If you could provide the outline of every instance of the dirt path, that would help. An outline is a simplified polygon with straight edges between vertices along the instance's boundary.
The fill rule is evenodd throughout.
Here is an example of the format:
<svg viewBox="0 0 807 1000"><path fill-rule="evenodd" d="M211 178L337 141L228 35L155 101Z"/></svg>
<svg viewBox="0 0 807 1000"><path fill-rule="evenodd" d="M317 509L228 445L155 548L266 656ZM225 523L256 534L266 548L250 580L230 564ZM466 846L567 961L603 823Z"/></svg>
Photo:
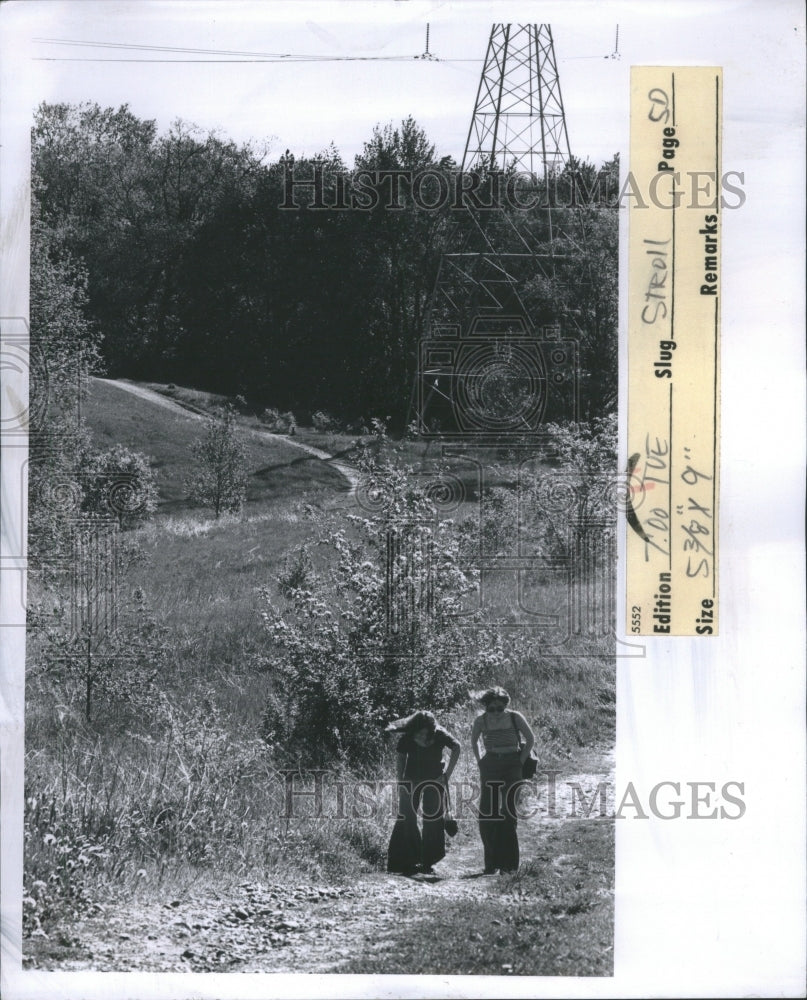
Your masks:
<svg viewBox="0 0 807 1000"><path fill-rule="evenodd" d="M523 866L536 875L536 865L544 867L530 887L517 876L480 877L481 851L476 825L470 814L460 818L460 833L448 843L448 856L437 866L438 876L406 878L379 873L362 874L348 884L328 885L247 882L217 890L189 891L180 898L98 905L94 913L75 922L59 941L37 939L26 942L27 967L67 970L146 971L338 972L362 962L362 971L387 971L402 947L421 939L434 944L439 926L439 913L460 915L463 936L474 939L473 916L485 904L504 919L492 919L494 926L515 919L514 914L531 912L525 904L537 902L527 894L543 894L540 905L551 905L558 884L580 889L586 879L595 892L611 901L613 870L593 872L581 833L614 836L607 820L570 820L568 801L561 801L568 782L578 782L590 799L600 782L613 780L613 754L599 747L579 759L559 778L556 816L549 813L546 795L533 800L534 815L518 822ZM584 844L577 857L558 848L557 834L569 832ZM561 974L569 974L561 962L549 967ZM555 922L570 914L546 911ZM552 923L553 940L557 939L559 923Z"/></svg>
<svg viewBox="0 0 807 1000"><path fill-rule="evenodd" d="M354 492L359 482L359 476L355 469L343 462L338 461L326 452L313 446L298 441L292 437L257 428L245 428L244 432L260 439L270 439L282 441L289 446L325 462L340 473L346 482L345 489ZM155 391L126 380L98 379L96 380L113 386L154 404L192 419L201 421L207 416Z"/></svg>

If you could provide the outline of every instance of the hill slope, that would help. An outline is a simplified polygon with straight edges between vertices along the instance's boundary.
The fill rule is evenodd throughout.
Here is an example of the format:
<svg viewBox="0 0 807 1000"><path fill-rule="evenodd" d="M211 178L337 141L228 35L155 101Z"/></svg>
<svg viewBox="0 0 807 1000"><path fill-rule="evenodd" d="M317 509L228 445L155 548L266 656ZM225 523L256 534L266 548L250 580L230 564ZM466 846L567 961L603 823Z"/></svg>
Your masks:
<svg viewBox="0 0 807 1000"><path fill-rule="evenodd" d="M104 448L122 444L147 455L155 472L160 498L159 512L173 513L190 508L184 484L195 466L191 450L194 442L202 438L203 428L199 416L148 390L130 391L127 385L94 378L84 412L96 446ZM343 476L338 469L276 435L247 432L244 437L250 474L248 488L248 507L253 508L267 500L275 500L311 492L343 490L346 484Z"/></svg>

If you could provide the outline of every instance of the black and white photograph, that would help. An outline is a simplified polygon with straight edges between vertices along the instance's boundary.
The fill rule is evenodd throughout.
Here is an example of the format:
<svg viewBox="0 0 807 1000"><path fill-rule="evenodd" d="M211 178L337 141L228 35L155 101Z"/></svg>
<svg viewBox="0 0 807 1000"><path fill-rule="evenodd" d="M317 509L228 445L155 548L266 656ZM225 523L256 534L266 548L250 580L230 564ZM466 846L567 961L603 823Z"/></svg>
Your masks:
<svg viewBox="0 0 807 1000"><path fill-rule="evenodd" d="M712 4L709 30L739 9L737 37L716 43L689 5L386 2L49 1L4 4L2 365L2 942L7 996L802 996L804 969L804 765L803 448L775 458L785 514L771 519L759 446L776 420L803 445L802 234L791 224L803 154L803 13L793 4ZM782 245L770 251L785 284L765 306L748 289L771 280L762 246L744 240L768 225L773 197L759 177L783 176ZM716 151L709 195L690 156L704 134ZM751 328L770 313L784 363L777 368ZM636 385L646 370L663 408L663 435ZM748 412L753 364L766 419ZM714 315L713 328L697 329L688 301ZM651 134L649 184L635 142ZM675 618L691 588L698 620ZM708 101L693 67L714 67ZM767 92L758 77L783 52ZM693 552L711 589L698 592ZM699 248L687 261L686 225Z"/></svg>
<svg viewBox="0 0 807 1000"><path fill-rule="evenodd" d="M336 142L343 127L295 96L309 63L349 100L354 60L309 32L325 55L254 53L321 149L259 147L175 118L165 131L127 106L69 101L39 105L32 135L31 343L43 419L30 429L24 960L33 968L609 976L613 961L613 824L605 803L613 761L618 217L618 157L599 162L572 153L552 26L497 24L468 44L466 115L451 127L468 132L464 150L439 146L413 113L400 120L367 121L366 139L349 159ZM102 53L120 59L188 58L189 47L116 44ZM406 71L436 80L454 63L432 65L430 24L425 23L422 54ZM42 53L81 59L101 52L95 44L50 40ZM365 74L394 76L403 57L392 50ZM213 74L225 53L204 53L204 73Z"/></svg>

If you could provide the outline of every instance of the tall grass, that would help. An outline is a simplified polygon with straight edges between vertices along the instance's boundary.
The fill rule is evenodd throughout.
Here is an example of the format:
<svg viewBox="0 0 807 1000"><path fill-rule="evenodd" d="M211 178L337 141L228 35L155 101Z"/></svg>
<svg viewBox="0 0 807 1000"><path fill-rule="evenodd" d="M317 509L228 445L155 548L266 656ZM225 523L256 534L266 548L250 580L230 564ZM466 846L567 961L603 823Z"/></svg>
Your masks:
<svg viewBox="0 0 807 1000"><path fill-rule="evenodd" d="M24 922L27 933L46 932L50 926L75 916L98 898L122 892L155 892L168 885L177 893L202 876L219 882L242 878L330 880L382 865L385 853L385 824L377 817L367 821L349 816L331 824L287 809L284 779L276 773L269 748L246 727L238 727L207 699L191 712L164 702L156 724L122 732L112 717L93 727L64 712L57 726L46 710L47 694L39 697L40 710L29 711L27 726L28 753L26 768Z"/></svg>
<svg viewBox="0 0 807 1000"><path fill-rule="evenodd" d="M113 702L89 725L66 677L45 669L45 653L35 636L30 645L26 724L25 927L32 934L91 904L101 893L149 891L170 885L175 893L195 878L290 877L328 880L383 866L390 821L388 811L365 818L351 815L334 822L285 817L284 788L275 771L271 747L260 739L263 711L278 682L259 612L259 589L275 582L285 560L312 541L312 526L305 508L326 505L342 487L341 479L321 461L295 466L299 455L282 443L253 444L255 490L243 516L214 519L203 512L184 510L178 491L189 443L199 432L199 425L97 382L87 411L99 443L120 441L151 454L159 468L163 511L146 526L126 534L136 541L141 556L120 583L120 601L141 590L171 639L152 701L135 713ZM614 716L613 648L605 637L593 649L547 649L533 630L506 631L498 676L488 676L476 662L464 664L469 688L501 683L533 726L543 763L562 761L577 747L612 739ZM476 707L469 699L439 719L465 744L457 779L477 777L467 742ZM488 591L489 606L500 616L516 615L512 594L504 582ZM549 610L563 608L564 582L540 582L543 606ZM476 514L472 485L453 516L458 520ZM371 775L380 780L394 776L392 750ZM412 442L405 458L430 459L428 447ZM348 784L359 776L342 774Z"/></svg>

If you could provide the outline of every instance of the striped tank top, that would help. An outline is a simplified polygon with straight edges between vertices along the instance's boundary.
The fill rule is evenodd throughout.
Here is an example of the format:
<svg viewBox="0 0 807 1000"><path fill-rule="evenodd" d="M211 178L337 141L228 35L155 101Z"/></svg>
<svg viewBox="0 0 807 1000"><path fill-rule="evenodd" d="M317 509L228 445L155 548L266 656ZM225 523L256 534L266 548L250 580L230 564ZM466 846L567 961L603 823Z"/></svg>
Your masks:
<svg viewBox="0 0 807 1000"><path fill-rule="evenodd" d="M509 716L510 725L505 727L492 729L487 726L487 713L483 713L483 722L482 737L486 752L504 753L518 751L520 747L520 734L516 727L515 721L511 712L507 711L503 714Z"/></svg>

